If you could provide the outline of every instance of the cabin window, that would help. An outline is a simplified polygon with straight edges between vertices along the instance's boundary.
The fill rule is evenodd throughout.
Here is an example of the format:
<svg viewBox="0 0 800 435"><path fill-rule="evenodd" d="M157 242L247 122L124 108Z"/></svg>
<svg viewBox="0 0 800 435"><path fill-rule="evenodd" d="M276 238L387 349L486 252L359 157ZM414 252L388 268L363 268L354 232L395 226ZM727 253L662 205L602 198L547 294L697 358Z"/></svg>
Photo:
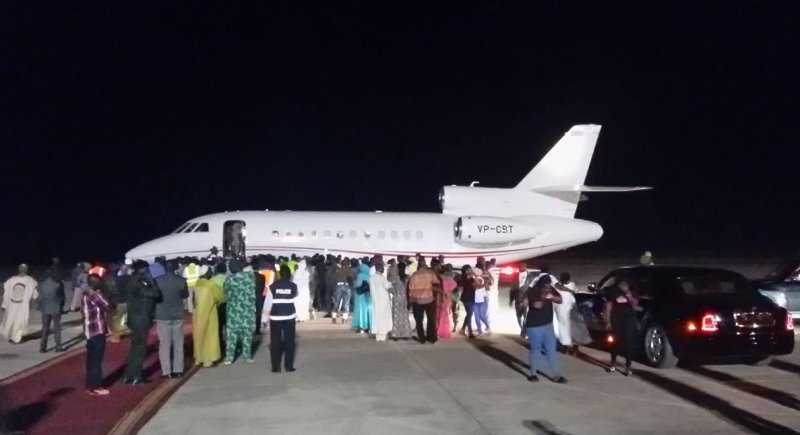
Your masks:
<svg viewBox="0 0 800 435"><path fill-rule="evenodd" d="M292 235L292 233L290 232L286 232L286 237L291 237Z"/></svg>
<svg viewBox="0 0 800 435"><path fill-rule="evenodd" d="M191 233L198 225L197 223L193 223L187 227L184 231L184 233Z"/></svg>
<svg viewBox="0 0 800 435"><path fill-rule="evenodd" d="M398 238L398 232L396 231L391 231L391 237L394 241L395 240Z"/></svg>
<svg viewBox="0 0 800 435"><path fill-rule="evenodd" d="M356 238L357 236L357 232L353 230L352 229L349 233L349 237L352 238Z"/></svg>
<svg viewBox="0 0 800 435"><path fill-rule="evenodd" d="M315 239L317 238L317 230L316 232L315 230L310 233L310 238Z"/></svg>
<svg viewBox="0 0 800 435"><path fill-rule="evenodd" d="M323 234L325 234L322 236L326 239L330 239L331 237L331 231L327 230L325 230Z"/></svg>
<svg viewBox="0 0 800 435"><path fill-rule="evenodd" d="M369 231L365 231L364 233L364 237L365 239L369 239L371 237L371 233Z"/></svg>
<svg viewBox="0 0 800 435"><path fill-rule="evenodd" d="M209 224L207 223L201 223L195 228L194 232L209 232Z"/></svg>
<svg viewBox="0 0 800 435"><path fill-rule="evenodd" d="M378 234L378 238L381 239L385 239L386 235L385 231L379 231Z"/></svg>
<svg viewBox="0 0 800 435"><path fill-rule="evenodd" d="M421 231L417 231L416 234L416 238L417 240L421 240L423 237L423 232Z"/></svg>
<svg viewBox="0 0 800 435"><path fill-rule="evenodd" d="M336 235L337 238L340 239L344 238L345 233L343 232L345 231L338 231Z"/></svg>
<svg viewBox="0 0 800 435"><path fill-rule="evenodd" d="M275 230L271 233L273 239L277 239L281 236L280 235L279 231Z"/></svg>
<svg viewBox="0 0 800 435"><path fill-rule="evenodd" d="M298 237L300 238L304 238L304 231L303 233L302 231L298 233Z"/></svg>
<svg viewBox="0 0 800 435"><path fill-rule="evenodd" d="M403 232L403 238L406 240L410 240L411 238L411 232L407 230Z"/></svg>

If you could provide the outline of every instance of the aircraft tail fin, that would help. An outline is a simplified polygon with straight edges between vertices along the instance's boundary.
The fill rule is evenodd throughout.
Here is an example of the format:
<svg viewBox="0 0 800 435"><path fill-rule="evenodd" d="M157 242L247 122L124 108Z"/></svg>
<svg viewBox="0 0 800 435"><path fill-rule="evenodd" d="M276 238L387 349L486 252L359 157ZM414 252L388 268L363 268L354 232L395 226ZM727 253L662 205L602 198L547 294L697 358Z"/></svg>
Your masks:
<svg viewBox="0 0 800 435"><path fill-rule="evenodd" d="M601 128L601 125L575 125L565 134L514 189L534 190L552 186L569 186L576 189L583 185L585 180Z"/></svg>

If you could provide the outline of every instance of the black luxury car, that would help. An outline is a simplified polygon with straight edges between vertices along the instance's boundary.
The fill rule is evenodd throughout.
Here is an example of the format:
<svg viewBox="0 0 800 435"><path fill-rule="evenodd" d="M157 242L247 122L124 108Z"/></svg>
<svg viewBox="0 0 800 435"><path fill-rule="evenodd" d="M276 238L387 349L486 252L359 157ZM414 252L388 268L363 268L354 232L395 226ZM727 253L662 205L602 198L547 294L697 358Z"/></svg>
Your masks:
<svg viewBox="0 0 800 435"><path fill-rule="evenodd" d="M774 356L792 353L794 346L794 324L788 311L761 294L745 277L732 271L704 268L657 266L639 266L614 270L603 278L596 286L590 286L590 294L576 294L577 302L590 330L596 336L608 336L602 314L607 295L618 277L628 281L639 302L636 312L641 353L648 364L661 368L674 367L680 359L733 358L752 364L765 364Z"/></svg>

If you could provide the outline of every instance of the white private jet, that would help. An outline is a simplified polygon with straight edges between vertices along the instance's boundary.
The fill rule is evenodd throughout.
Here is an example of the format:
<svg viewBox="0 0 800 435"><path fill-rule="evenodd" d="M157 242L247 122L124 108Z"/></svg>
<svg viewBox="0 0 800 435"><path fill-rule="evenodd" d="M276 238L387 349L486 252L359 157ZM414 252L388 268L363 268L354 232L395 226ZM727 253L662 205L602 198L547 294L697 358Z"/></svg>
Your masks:
<svg viewBox="0 0 800 435"><path fill-rule="evenodd" d="M442 255L453 265L475 264L477 257L496 258L499 264L519 261L598 240L604 232L597 223L573 218L583 192L616 192L645 190L649 187L591 187L584 184L601 125L576 125L569 130L519 184L512 188L489 188L470 186L450 186L442 188L440 195L441 213L245 211L218 213L192 219L179 227L171 234L145 243L129 251L126 258L152 261L155 257L206 256L217 246L225 257L264 254L279 256L325 254L359 257L381 254L387 257L420 253L427 257Z"/></svg>

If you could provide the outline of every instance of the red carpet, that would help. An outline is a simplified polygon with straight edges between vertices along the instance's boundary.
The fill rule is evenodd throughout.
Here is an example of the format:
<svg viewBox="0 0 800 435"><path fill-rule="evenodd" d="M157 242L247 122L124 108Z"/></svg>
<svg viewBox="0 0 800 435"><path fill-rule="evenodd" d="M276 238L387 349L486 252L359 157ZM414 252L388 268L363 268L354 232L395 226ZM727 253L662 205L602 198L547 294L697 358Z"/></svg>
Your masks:
<svg viewBox="0 0 800 435"><path fill-rule="evenodd" d="M182 382L190 377L193 358L191 335L187 333L191 326L191 320L186 324L187 336L185 342L185 367L188 375L180 380L162 380L157 351L158 341L155 328L151 329L148 341L148 354L145 360L143 373L152 383L136 386L123 385L122 380L130 344L127 339L118 344L107 343L103 366L105 384L112 393L108 396L101 397L88 395L84 388L85 374L85 349L80 349L11 377L0 384L0 414L4 421L0 427L0 432L18 432L32 434L108 434L120 423L115 432L128 433L139 428ZM144 403L147 409L145 414L136 406Z"/></svg>

